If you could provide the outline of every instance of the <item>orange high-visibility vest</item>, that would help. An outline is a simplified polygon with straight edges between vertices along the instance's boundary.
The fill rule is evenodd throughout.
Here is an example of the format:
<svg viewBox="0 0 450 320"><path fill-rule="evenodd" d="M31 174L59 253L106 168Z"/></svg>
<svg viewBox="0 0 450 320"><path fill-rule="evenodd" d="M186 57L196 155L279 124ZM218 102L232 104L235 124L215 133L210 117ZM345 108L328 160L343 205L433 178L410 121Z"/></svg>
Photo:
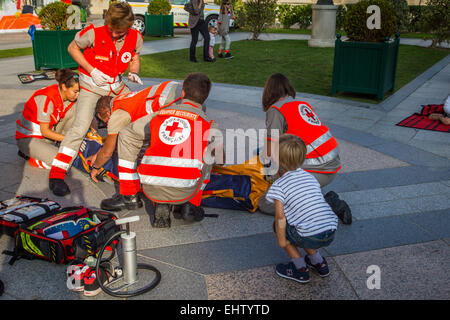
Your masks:
<svg viewBox="0 0 450 320"><path fill-rule="evenodd" d="M169 105L180 99L179 97L173 101L167 101L168 95L173 86L179 83L171 81L167 81L157 85L155 85L137 92L131 92L119 95L115 99L114 97L112 110L113 112L119 109L121 109L129 113L131 118L131 122L134 122L142 117L158 111L161 107Z"/></svg>
<svg viewBox="0 0 450 320"><path fill-rule="evenodd" d="M203 158L208 142L209 131L212 121L208 122L198 114L183 110L164 108L150 121L151 135L151 142L138 168L138 173L142 184L155 185L165 187L190 188L197 186L195 193L200 190L202 170L204 163Z"/></svg>
<svg viewBox="0 0 450 320"><path fill-rule="evenodd" d="M307 149L306 159L303 165L310 167L322 165L334 159L338 156L338 145L336 139L332 135L328 128L320 120L311 106L307 102L301 101L291 101L284 103L281 107L271 106L281 112L286 120L288 129L284 134L291 134L299 137L305 142ZM340 165L334 172L317 170L306 169L304 171L324 173L334 173L341 169Z"/></svg>
<svg viewBox="0 0 450 320"><path fill-rule="evenodd" d="M50 128L57 124L60 120L64 118L68 110L73 106L74 102L70 103L67 107L65 107L57 84L56 84L37 90L29 100L24 104L24 109L16 122L16 139L27 138L37 138L42 139L43 137L40 128L40 123L38 120L38 109L34 97L36 96L43 95L47 97L43 111L43 112L47 112L48 105L51 101L53 104L53 111L50 117Z"/></svg>
<svg viewBox="0 0 450 320"><path fill-rule="evenodd" d="M129 63L135 55L136 44L138 36L142 36L136 29L128 29L121 50L118 52L107 25L99 27L95 27L91 24L80 32L80 36L89 30L93 29L95 33L95 37L94 46L84 49L83 55L90 64L107 75L111 77L116 81L117 76L123 73L127 70ZM78 71L87 76L91 76L85 69L80 66Z"/></svg>

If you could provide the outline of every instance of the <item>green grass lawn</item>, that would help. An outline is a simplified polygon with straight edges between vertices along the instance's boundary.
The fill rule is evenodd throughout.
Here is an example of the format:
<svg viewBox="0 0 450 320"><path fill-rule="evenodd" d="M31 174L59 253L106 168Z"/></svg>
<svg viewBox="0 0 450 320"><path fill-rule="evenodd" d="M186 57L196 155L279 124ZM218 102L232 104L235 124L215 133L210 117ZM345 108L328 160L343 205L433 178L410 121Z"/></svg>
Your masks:
<svg viewBox="0 0 450 320"><path fill-rule="evenodd" d="M197 48L197 56L199 63L189 63L189 53L187 49L141 56L141 76L145 77L175 79L183 80L188 73L198 71L206 73L213 82L245 85L263 87L267 78L273 73L282 73L289 77L296 91L322 95L330 95L331 89L334 52L334 48L312 48L307 46L307 41L295 40L257 41L244 40L232 42L231 47L234 58L229 60L219 59L214 63L203 62L201 58L202 48ZM415 78L450 53L450 50L442 49L431 49L413 46L401 45L399 51L398 65L395 91ZM339 93L338 97L367 101L372 103L377 102L373 96ZM215 49L217 55L218 45Z"/></svg>
<svg viewBox="0 0 450 320"><path fill-rule="evenodd" d="M3 58L19 57L20 56L32 55L33 54L33 50L32 47L28 47L26 48L12 49L0 50L0 59Z"/></svg>
<svg viewBox="0 0 450 320"><path fill-rule="evenodd" d="M28 48L8 49L4 50L0 50L0 59L3 58L10 58L22 56L31 55L33 54L33 50L32 47L26 47ZM175 37L160 37L148 36L144 36L144 41L154 41L168 39L177 38Z"/></svg>
<svg viewBox="0 0 450 320"><path fill-rule="evenodd" d="M175 35L174 37L168 36L148 36L147 35L143 36L143 38L144 42L149 41L154 41L168 39L177 38Z"/></svg>
<svg viewBox="0 0 450 320"><path fill-rule="evenodd" d="M311 29L295 29L273 28L268 28L263 31L263 33L277 33L294 34L298 34L311 35ZM413 38L422 39L428 37L432 38L430 34L422 33L417 33L411 32L413 33L401 33L400 38ZM347 34L344 30L338 30L337 29L336 34L340 34L344 36ZM238 32L250 32L249 30L243 29L236 29L233 31Z"/></svg>

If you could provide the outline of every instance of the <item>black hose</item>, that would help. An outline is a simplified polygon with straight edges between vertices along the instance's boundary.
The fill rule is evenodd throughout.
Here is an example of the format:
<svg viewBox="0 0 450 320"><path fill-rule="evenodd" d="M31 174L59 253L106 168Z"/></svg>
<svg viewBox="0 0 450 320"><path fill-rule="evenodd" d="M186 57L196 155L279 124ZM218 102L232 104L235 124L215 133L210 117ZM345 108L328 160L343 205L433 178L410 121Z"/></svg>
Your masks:
<svg viewBox="0 0 450 320"><path fill-rule="evenodd" d="M120 293L114 292L105 287L100 278L100 264L105 261L109 261L111 259L105 259L103 262L101 259L106 248L115 238L126 232L125 230L121 230L112 235L104 245L98 255L96 266L95 271L96 269L96 280L103 291L108 294L112 296L121 298L126 297L133 297L147 292L151 290L156 287L159 283L161 279L161 274L159 270L152 266L147 264L137 264L137 269L146 269L155 272L156 276L154 280L148 285L138 290L125 293Z"/></svg>
<svg viewBox="0 0 450 320"><path fill-rule="evenodd" d="M4 292L4 285L2 281L0 279L0 295L1 297Z"/></svg>

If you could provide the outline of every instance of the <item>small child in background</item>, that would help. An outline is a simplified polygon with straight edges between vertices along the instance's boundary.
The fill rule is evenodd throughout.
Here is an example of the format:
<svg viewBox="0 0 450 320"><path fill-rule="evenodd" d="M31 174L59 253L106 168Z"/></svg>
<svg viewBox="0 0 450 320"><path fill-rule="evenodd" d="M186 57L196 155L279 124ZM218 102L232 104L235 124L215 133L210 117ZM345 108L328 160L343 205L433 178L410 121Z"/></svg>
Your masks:
<svg viewBox="0 0 450 320"><path fill-rule="evenodd" d="M209 30L210 39L209 48L209 57L215 61L216 60L214 56L215 37L215 36L217 33L217 29L213 26L209 26L208 30Z"/></svg>
<svg viewBox="0 0 450 320"><path fill-rule="evenodd" d="M231 40L229 34L230 19L234 19L234 13L233 8L229 0L222 0L218 21L219 31L220 36L221 34L222 40L219 49L218 57L228 59L234 58L233 57L230 52L230 46ZM222 54L225 53L225 56Z"/></svg>
<svg viewBox="0 0 450 320"><path fill-rule="evenodd" d="M280 247L285 249L291 259L287 264L278 264L275 271L279 276L302 283L310 282L310 268L318 272L319 276L324 277L330 275L326 259L321 256L318 249L329 245L333 241L338 222L337 217L325 200L318 182L311 174L300 168L304 161L307 152L305 143L299 137L288 134L280 137L279 141L278 162L281 177L275 181L269 189L266 196L267 200L275 203L275 214L274 229ZM303 258L297 248L303 248L308 255Z"/></svg>

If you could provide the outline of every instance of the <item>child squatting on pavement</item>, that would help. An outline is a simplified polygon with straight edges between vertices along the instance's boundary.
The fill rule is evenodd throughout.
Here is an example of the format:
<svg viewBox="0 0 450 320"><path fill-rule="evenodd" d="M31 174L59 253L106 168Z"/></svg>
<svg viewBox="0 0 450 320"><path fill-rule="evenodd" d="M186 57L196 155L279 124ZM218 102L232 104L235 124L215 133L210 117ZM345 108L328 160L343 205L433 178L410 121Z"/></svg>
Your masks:
<svg viewBox="0 0 450 320"><path fill-rule="evenodd" d="M269 189L266 196L267 200L275 204L275 220L273 224L279 246L284 249L292 260L286 264L278 264L275 271L279 276L302 283L310 282L310 269L314 270L322 277L329 276L329 269L326 259L321 256L318 249L329 245L333 241L338 222L337 217L323 197L319 183L312 175L301 168L307 152L305 143L297 136L287 134L280 137L279 142L279 154L278 161L281 177L275 181ZM307 256L302 257L298 248L306 250Z"/></svg>

